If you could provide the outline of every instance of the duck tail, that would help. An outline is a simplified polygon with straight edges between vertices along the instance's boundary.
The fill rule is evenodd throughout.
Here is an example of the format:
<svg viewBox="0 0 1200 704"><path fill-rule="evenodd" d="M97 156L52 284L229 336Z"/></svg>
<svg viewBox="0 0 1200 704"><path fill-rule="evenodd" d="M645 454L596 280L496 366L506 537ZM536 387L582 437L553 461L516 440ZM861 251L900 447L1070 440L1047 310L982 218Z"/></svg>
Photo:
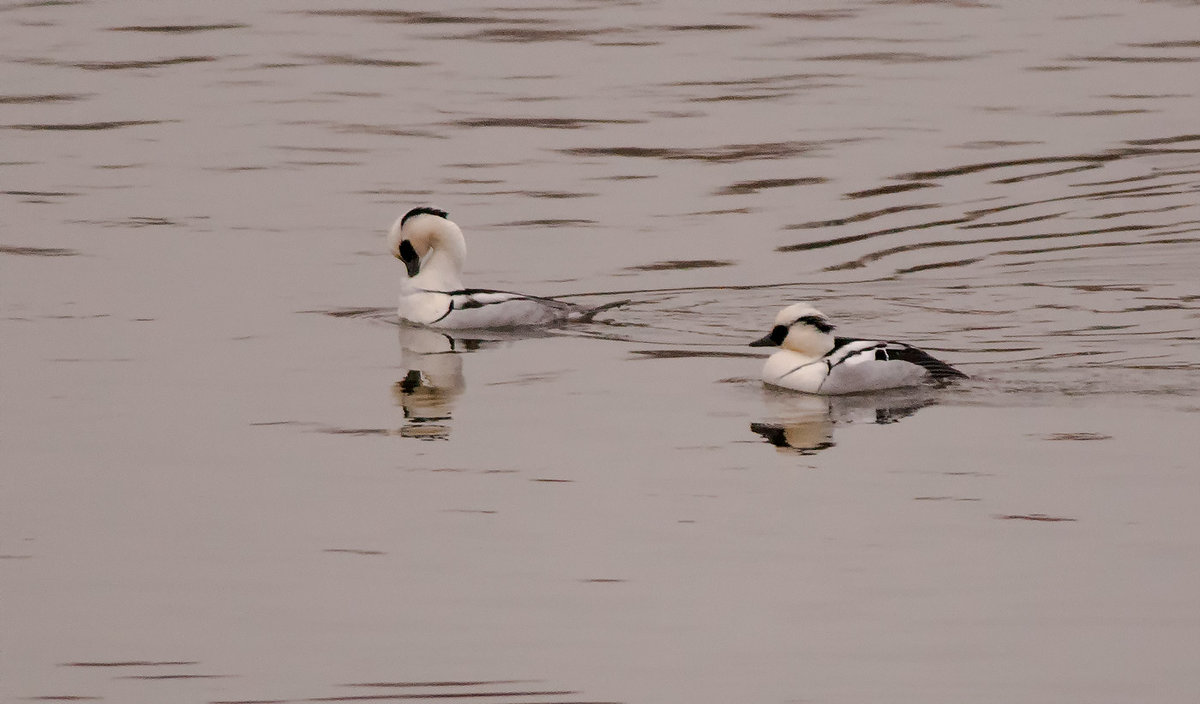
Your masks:
<svg viewBox="0 0 1200 704"><path fill-rule="evenodd" d="M889 357L902 360L922 367L928 372L930 379L942 385L959 379L968 379L968 375L955 368L949 364L921 350L908 345L900 344L898 348L893 351L889 349Z"/></svg>
<svg viewBox="0 0 1200 704"><path fill-rule="evenodd" d="M932 380L941 384L946 384L957 380L970 378L967 374L944 362L932 358L934 363L928 363L923 365L929 373Z"/></svg>
<svg viewBox="0 0 1200 704"><path fill-rule="evenodd" d="M599 313L629 304L632 299L625 299L617 301L606 303L596 307L581 309L578 314L579 315L573 319L577 322L587 323L592 321Z"/></svg>

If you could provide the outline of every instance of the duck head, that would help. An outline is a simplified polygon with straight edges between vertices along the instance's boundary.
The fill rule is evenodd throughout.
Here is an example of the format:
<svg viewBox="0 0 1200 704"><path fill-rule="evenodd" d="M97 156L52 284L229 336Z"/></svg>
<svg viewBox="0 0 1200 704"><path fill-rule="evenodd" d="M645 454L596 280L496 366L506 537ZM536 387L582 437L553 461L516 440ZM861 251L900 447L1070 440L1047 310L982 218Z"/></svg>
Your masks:
<svg viewBox="0 0 1200 704"><path fill-rule="evenodd" d="M751 343L750 346L777 346L815 358L823 356L833 349L835 343L833 332L834 326L824 314L808 304L796 303L785 308L776 315L774 326L769 334Z"/></svg>
<svg viewBox="0 0 1200 704"><path fill-rule="evenodd" d="M466 255L465 240L460 228L448 218L448 212L433 207L423 206L412 209L395 221L388 234L388 246L391 254L405 263L409 277L425 274L436 288L449 290L462 287L458 282Z"/></svg>

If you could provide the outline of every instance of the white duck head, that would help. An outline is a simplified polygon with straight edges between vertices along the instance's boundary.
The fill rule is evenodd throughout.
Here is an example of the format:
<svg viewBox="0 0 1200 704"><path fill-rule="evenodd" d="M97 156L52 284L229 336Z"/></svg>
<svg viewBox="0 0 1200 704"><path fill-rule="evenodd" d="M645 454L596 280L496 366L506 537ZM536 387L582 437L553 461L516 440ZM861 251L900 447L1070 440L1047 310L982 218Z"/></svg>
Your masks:
<svg viewBox="0 0 1200 704"><path fill-rule="evenodd" d="M461 229L447 217L448 212L432 207L423 206L412 209L395 221L388 234L388 246L391 254L405 263L410 278L421 276L423 287L432 290L457 290L462 288L461 275L466 255L466 244Z"/></svg>
<svg viewBox="0 0 1200 704"><path fill-rule="evenodd" d="M786 307L777 314L774 326L770 333L762 338L751 343L750 346L778 346L814 358L820 358L835 347L835 339L833 333L834 326L825 315L810 305L803 303L796 303Z"/></svg>

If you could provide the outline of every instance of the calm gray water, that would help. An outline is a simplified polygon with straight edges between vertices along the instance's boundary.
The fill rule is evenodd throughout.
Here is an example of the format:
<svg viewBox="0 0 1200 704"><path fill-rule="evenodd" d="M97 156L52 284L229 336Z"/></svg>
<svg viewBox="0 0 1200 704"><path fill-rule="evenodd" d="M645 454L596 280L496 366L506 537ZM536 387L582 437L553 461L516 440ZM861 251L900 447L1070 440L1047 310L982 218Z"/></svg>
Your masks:
<svg viewBox="0 0 1200 704"><path fill-rule="evenodd" d="M66 2L0 3L0 698L6 701L215 702L409 701L582 702L1192 702L1200 688L1199 438L1200 218L1200 6L1193 2L603 2L440 2L409 10L372 2ZM384 252L383 234L396 215L426 202L447 208L469 237L468 283L592 302L631 298L599 322L531 337L455 338L396 326L391 312L404 268ZM973 375L964 385L831 400L767 392L757 380L762 354L744 345L768 330L777 308L810 299L851 334L911 340Z"/></svg>

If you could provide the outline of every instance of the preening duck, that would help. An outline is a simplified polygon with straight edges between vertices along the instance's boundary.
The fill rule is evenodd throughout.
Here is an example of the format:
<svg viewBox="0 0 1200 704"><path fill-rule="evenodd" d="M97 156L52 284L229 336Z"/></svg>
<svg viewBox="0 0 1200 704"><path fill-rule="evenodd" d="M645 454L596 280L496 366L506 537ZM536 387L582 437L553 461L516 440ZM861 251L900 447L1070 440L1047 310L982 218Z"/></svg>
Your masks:
<svg viewBox="0 0 1200 704"><path fill-rule="evenodd" d="M902 342L869 340L833 336L834 326L824 314L806 303L796 303L778 312L771 333L749 344L755 346L779 346L780 350L769 357L762 370L762 380L769 385L813 394L834 395L874 391L921 384L927 382L946 382L967 377L963 373L923 351Z"/></svg>
<svg viewBox="0 0 1200 704"><path fill-rule="evenodd" d="M435 328L464 329L513 328L544 326L573 321L588 322L599 312L628 302L624 301L588 308L548 298L495 290L464 288L461 277L466 255L466 242L460 227L449 219L446 211L431 207L416 207L396 220L387 237L391 254L404 262L408 275L403 284L399 298L398 317L408 322Z"/></svg>

